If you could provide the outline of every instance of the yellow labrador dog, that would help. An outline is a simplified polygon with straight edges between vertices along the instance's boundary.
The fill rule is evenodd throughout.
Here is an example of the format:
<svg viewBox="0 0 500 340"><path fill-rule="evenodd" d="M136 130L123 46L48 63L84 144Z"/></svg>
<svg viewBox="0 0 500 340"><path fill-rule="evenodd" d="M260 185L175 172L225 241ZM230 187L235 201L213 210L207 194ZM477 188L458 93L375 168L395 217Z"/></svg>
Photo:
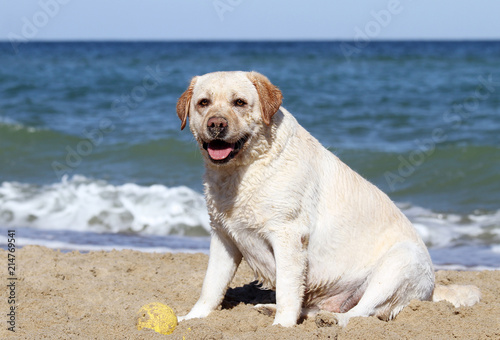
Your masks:
<svg viewBox="0 0 500 340"><path fill-rule="evenodd" d="M313 315L320 311L333 312L339 325L345 326L351 317L376 316L384 320L392 319L413 299L438 301L445 299L456 305L471 305L479 301L480 293L476 286L435 286L433 266L426 247L410 222L386 195L343 163L311 136L282 105L282 92L264 76L255 72L218 72L195 77L177 102L177 113L184 129L189 117L189 126L202 152L206 167L204 182L206 199L212 227L209 263L199 300L188 314L180 320L205 317L219 306L243 256L264 286L276 289L276 305L264 305L276 311L274 325L293 326L300 317Z"/></svg>

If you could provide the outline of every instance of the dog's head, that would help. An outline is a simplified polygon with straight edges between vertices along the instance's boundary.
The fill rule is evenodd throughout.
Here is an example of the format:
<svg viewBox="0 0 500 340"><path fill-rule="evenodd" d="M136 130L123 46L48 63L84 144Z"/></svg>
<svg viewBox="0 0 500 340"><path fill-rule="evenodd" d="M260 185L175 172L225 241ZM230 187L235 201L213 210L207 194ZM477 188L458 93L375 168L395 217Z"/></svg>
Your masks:
<svg viewBox="0 0 500 340"><path fill-rule="evenodd" d="M177 113L182 122L181 129L185 127L188 117L190 122L190 129L199 144L206 159L210 164L221 165L230 164L232 160L241 157L255 136L262 133L262 129L272 125L272 118L281 106L282 98L281 91L264 76L256 72L215 72L193 78L188 88L180 97L177 104Z"/></svg>

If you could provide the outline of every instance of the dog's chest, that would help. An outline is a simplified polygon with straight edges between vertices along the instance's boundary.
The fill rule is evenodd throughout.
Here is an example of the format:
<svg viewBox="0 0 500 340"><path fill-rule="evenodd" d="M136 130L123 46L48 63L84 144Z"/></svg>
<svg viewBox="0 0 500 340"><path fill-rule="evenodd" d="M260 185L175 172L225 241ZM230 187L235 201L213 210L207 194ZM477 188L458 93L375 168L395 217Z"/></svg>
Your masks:
<svg viewBox="0 0 500 340"><path fill-rule="evenodd" d="M259 197L259 192L253 188L245 187L245 183L239 183L238 191L234 192L231 190L231 186L224 188L207 186L206 196L208 209L212 223L212 228L217 229L230 237L243 255L245 259L256 275L266 286L273 287L275 283L275 263L274 254L269 240L270 232L267 227L270 209Z"/></svg>
<svg viewBox="0 0 500 340"><path fill-rule="evenodd" d="M229 190L212 190L207 193L207 206L212 223L212 228L223 228L229 234L235 237L247 237L254 234L259 235L264 232L266 228L265 224L266 214L263 213L264 203L256 198L255 192L242 190L243 191L236 195Z"/></svg>
<svg viewBox="0 0 500 340"><path fill-rule="evenodd" d="M264 228L263 222L265 215L262 210L265 210L265 203L263 199L262 189L265 185L258 178L262 176L250 175L236 172L229 176L224 176L220 174L213 174L207 173L205 179L205 192L208 211L212 220L212 224L222 226L232 232L244 229L255 229L260 230Z"/></svg>

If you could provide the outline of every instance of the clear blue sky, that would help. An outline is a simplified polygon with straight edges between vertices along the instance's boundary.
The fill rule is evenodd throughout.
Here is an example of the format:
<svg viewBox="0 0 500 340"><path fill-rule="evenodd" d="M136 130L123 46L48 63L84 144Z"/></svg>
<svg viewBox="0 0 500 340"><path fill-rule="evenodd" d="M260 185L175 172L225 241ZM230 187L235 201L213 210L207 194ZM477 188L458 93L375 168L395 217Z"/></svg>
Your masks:
<svg viewBox="0 0 500 340"><path fill-rule="evenodd" d="M289 0L285 1L261 0L18 0L0 0L0 40L18 39L35 40L197 40L238 40L351 39L364 36L370 39L500 39L500 0L367 0L319 1Z"/></svg>

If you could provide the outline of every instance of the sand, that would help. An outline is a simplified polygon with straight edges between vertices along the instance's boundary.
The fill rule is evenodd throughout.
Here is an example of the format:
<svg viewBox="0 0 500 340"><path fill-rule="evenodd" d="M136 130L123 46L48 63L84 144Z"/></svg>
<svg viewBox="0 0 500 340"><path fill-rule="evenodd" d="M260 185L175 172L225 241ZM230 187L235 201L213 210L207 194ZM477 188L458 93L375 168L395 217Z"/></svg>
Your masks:
<svg viewBox="0 0 500 340"><path fill-rule="evenodd" d="M482 290L482 301L473 307L457 308L446 302L437 303L414 301L399 314L395 320L385 322L373 317L352 319L347 327L342 329L335 325L328 325L328 317L305 320L290 329L272 325L273 317L262 314L253 308L254 303L270 302L275 298L272 292L259 290L252 284L253 276L248 266L242 263L221 307L206 318L181 322L172 335L161 335L149 330L137 330L135 324L138 311L142 305L155 301L167 304L179 315L186 314L198 298L208 259L204 254L154 254L125 250L121 251L81 253L77 252L64 253L38 246L27 246L16 250L16 277L15 297L17 304L15 320L15 333L7 330L8 297L9 293L7 267L1 272L0 312L2 316L0 338L39 339L166 339L328 339L500 339L500 271L437 271L437 279L439 283L475 284ZM0 257L7 266L7 251L1 250Z"/></svg>

